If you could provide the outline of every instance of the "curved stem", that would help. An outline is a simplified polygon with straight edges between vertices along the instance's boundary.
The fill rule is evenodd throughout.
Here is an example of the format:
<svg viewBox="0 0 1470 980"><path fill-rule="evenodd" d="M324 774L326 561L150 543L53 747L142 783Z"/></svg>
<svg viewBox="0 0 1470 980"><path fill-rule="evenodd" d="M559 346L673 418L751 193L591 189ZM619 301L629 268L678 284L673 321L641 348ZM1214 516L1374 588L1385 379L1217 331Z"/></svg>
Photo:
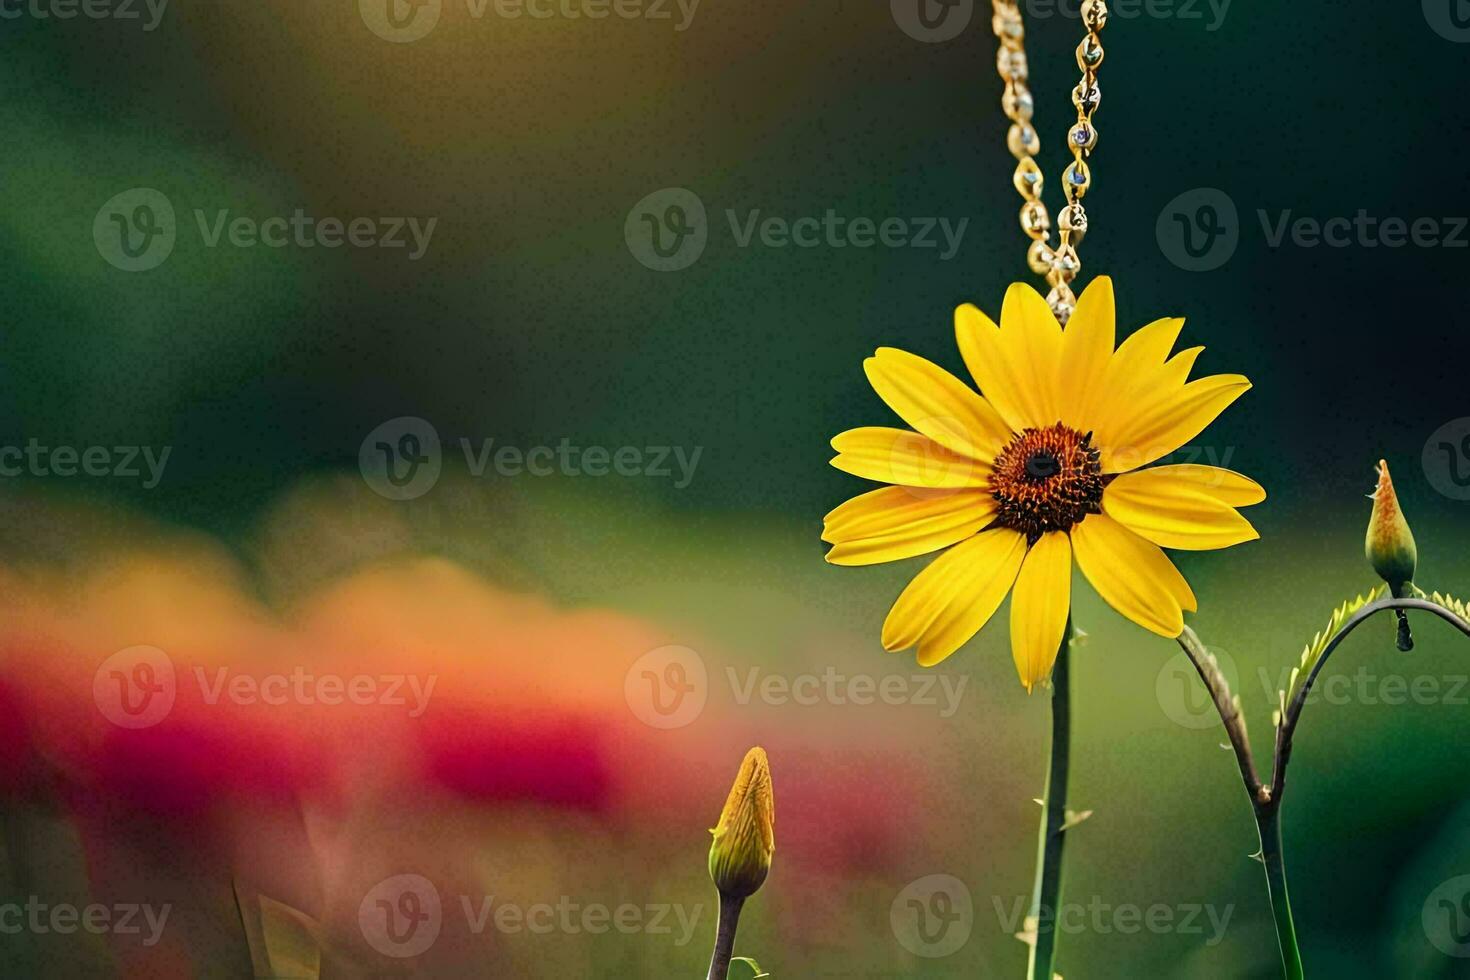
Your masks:
<svg viewBox="0 0 1470 980"><path fill-rule="evenodd" d="M707 980L727 980L740 913L744 902L744 898L733 898L721 894L718 917L717 936L708 973Z"/></svg>
<svg viewBox="0 0 1470 980"><path fill-rule="evenodd" d="M1194 632L1186 627L1177 642L1190 658L1212 698L1231 741L1260 836L1261 852L1283 965L1283 973L1287 980L1302 980L1304 973L1289 900L1283 851L1280 814L1294 733L1311 689L1333 651L1358 625L1380 612L1392 609L1402 618L1405 610L1415 609L1435 614L1470 637L1470 624L1450 610L1431 601L1409 598L1390 598L1364 605L1328 640L1301 687L1283 712L1276 733L1271 785L1265 787L1259 779L1239 707L1215 661Z"/></svg>
<svg viewBox="0 0 1470 980"><path fill-rule="evenodd" d="M1263 801L1263 785L1258 775L1251 750L1245 721L1237 700L1232 694L1228 681L1220 671L1216 660L1192 629L1186 626L1178 639L1178 643L1190 659L1211 697L1226 729L1248 794L1254 806Z"/></svg>
<svg viewBox="0 0 1470 980"><path fill-rule="evenodd" d="M1057 930L1055 926L1057 920L1064 846L1070 747L1069 649L1073 629L1069 617L1052 671L1052 736L1046 789L1039 835L1037 868L1030 913L1037 918L1036 932L1028 972L1028 980L1052 980Z"/></svg>
<svg viewBox="0 0 1470 980"><path fill-rule="evenodd" d="M1278 730L1277 747L1271 790L1272 797L1278 801L1284 790L1286 769L1292 750L1294 733L1309 694L1331 655L1344 639L1359 625L1375 614L1389 609L1402 610L1414 609L1432 613L1454 626L1464 635L1470 636L1470 624L1450 610L1431 601L1414 598L1387 598L1366 605L1347 620L1326 644L1301 687L1284 713Z"/></svg>

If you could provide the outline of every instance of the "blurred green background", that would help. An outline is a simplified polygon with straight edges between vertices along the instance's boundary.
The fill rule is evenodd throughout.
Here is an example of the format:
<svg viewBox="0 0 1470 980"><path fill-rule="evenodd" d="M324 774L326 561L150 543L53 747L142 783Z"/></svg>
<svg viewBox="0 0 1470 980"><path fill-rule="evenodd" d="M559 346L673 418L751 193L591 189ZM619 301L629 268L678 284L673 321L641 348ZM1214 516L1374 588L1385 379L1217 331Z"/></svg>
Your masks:
<svg viewBox="0 0 1470 980"><path fill-rule="evenodd" d="M964 300L995 313L1005 286L1026 273L986 4L955 40L930 44L905 34L886 3L705 0L682 31L680 20L472 17L454 2L424 39L392 44L371 32L355 3L173 1L155 30L117 19L1 19L0 169L0 444L172 446L162 481L23 475L0 483L11 555L45 561L70 549L64 506L204 532L258 570L283 501L299 486L355 484L362 438L402 415L428 419L447 443L703 447L694 479L470 476L453 450L438 489L392 506L403 532L353 541L316 566L277 570L258 589L278 601L358 564L405 552L445 555L506 588L645 616L769 671L911 672L877 645L881 617L921 561L858 571L823 565L820 515L864 486L826 466L832 433L890 419L863 379L860 361L878 345L903 346L958 371L950 314ZM1105 271L1118 283L1120 332L1166 314L1188 316L1181 346L1206 345L1201 372L1245 372L1256 384L1191 450L1259 478L1272 496L1250 514L1263 540L1222 554L1180 557L1202 603L1194 627L1233 658L1262 766L1278 678L1338 602L1374 584L1360 554L1375 461L1387 457L1420 545L1421 586L1470 593L1466 508L1431 435L1465 416L1464 245L1272 247L1259 216L1435 218L1448 236L1468 204L1454 161L1469 126L1456 101L1470 49L1437 31L1427 10L1306 3L1212 9L1180 2L1109 23L1083 279ZM1070 839L1067 901L1233 908L1224 936L1086 929L1062 938L1059 968L1066 978L1272 977L1275 945L1248 810L1219 729L1176 723L1174 647L1125 623L1080 586L1077 615L1091 639L1076 661L1075 805L1096 812ZM835 765L823 774L914 818L904 857L837 877L840 931L817 936L780 931L780 867L741 935L774 976L1020 976L1025 954L994 910L1029 891L1047 725L1046 702L1018 688L1002 630L993 626L941 669L970 681L957 718L918 739L901 711L873 711L860 722L941 795L911 799L877 773ZM1309 709L1298 738L1284 822L1296 917L1313 977L1470 977L1429 942L1420 914L1437 884L1470 871L1465 650L1443 625L1424 621L1413 657L1396 655L1388 622L1368 624L1339 654L1335 669L1442 680L1441 703L1392 705L1359 696ZM267 217L300 208L317 217L408 216L438 219L429 250L205 247L193 210ZM961 249L740 247L725 211L968 220ZM968 944L940 959L912 956L889 928L889 904L908 882L936 872L958 876L973 894L977 919ZM99 207L134 186L162 191L180 218L175 252L156 270L127 274L101 258L91 235ZM1080 26L1046 6L1030 11L1028 49L1053 211ZM708 247L688 269L659 273L638 262L623 232L635 203L670 186L691 189L708 209ZM754 740L771 750L779 810L787 793L771 726L838 759L859 707L754 705L722 732L717 785ZM1238 209L1238 248L1209 272L1180 269L1155 230L1165 206L1196 188L1220 188ZM623 970L703 974L698 953L672 964L638 960L637 937L612 937Z"/></svg>

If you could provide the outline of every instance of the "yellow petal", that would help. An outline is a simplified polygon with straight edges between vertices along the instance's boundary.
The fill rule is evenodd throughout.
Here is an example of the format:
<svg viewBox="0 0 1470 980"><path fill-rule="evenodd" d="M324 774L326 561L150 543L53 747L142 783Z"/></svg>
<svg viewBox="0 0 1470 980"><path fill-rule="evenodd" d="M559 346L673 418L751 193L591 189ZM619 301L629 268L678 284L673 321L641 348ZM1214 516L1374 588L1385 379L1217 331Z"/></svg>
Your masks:
<svg viewBox="0 0 1470 980"><path fill-rule="evenodd" d="M1152 468L1148 472L1168 476L1233 507L1251 506L1266 500L1266 491L1254 480L1240 473L1219 467L1201 464L1177 464Z"/></svg>
<svg viewBox="0 0 1470 980"><path fill-rule="evenodd" d="M1157 385L1162 369L1169 359L1169 355L1182 330L1185 321L1181 318L1162 318L1141 327L1122 342L1110 360L1109 379L1114 388L1133 389L1146 389Z"/></svg>
<svg viewBox="0 0 1470 980"><path fill-rule="evenodd" d="M1056 531L1043 534L1027 553L1015 582L1011 605L1011 634L1013 656L1022 684L1030 691L1051 672L1065 629L1070 603L1072 549L1066 532Z"/></svg>
<svg viewBox="0 0 1470 980"><path fill-rule="evenodd" d="M1103 471L1111 474L1134 469L1174 452L1202 431L1237 398L1252 386L1242 375L1217 375L1202 378L1187 384L1166 401L1140 410L1130 415L1110 433L1098 433L1099 450Z"/></svg>
<svg viewBox="0 0 1470 980"><path fill-rule="evenodd" d="M1059 365L1059 420L1083 432L1094 429L1093 407L1104 395L1108 365L1112 357L1115 334L1115 304L1111 278L1103 276L1096 279L1083 291L1064 330Z"/></svg>
<svg viewBox="0 0 1470 980"><path fill-rule="evenodd" d="M822 539L835 545L826 556L827 562L840 565L863 565L898 560L935 551L966 539L990 524L996 509L995 499L986 489L928 490L897 486L882 488L851 498L826 516Z"/></svg>
<svg viewBox="0 0 1470 980"><path fill-rule="evenodd" d="M830 462L836 468L866 479L912 487L947 488L980 487L988 484L990 469L980 462L952 452L925 436L911 431L880 427L864 427L841 433L833 439L831 445L840 454Z"/></svg>
<svg viewBox="0 0 1470 980"><path fill-rule="evenodd" d="M1011 429L1018 431L1028 427L1043 427L1057 423L1057 370L1062 338L1061 330L1044 299L1028 286L1018 283L1011 286L1004 299L1001 328L969 303L956 309L956 338L963 358L982 393Z"/></svg>
<svg viewBox="0 0 1470 980"><path fill-rule="evenodd" d="M893 348L880 348L875 356L864 361L865 371L876 392L910 426L954 452L990 463L1011 437L1010 429L990 403L953 375L924 358Z"/></svg>
<svg viewBox="0 0 1470 980"><path fill-rule="evenodd" d="M1092 419L1083 425L1095 433L1094 445L1105 445L1116 440L1116 435L1139 410L1139 404L1165 400L1177 394L1183 383L1177 372L1168 369L1169 353L1184 325L1182 318L1165 318L1149 323L1126 338L1109 360L1103 389L1092 407Z"/></svg>
<svg viewBox="0 0 1470 980"><path fill-rule="evenodd" d="M1023 381L1022 396L1023 412L1038 426L1052 425L1059 421L1058 365L1061 353L1062 329L1046 300L1032 286L1017 282L1008 288L1003 301L1001 317L1001 337L1011 363L1017 370Z"/></svg>
<svg viewBox="0 0 1470 980"><path fill-rule="evenodd" d="M963 359L982 393L1011 429L1018 431L1031 424L1022 411L1022 389L1025 382L1012 367L1001 342L1000 331L993 321L973 305L966 304L957 308L955 314L956 339Z"/></svg>
<svg viewBox="0 0 1470 980"><path fill-rule="evenodd" d="M884 622L881 641L886 650L897 651L918 644L918 664L931 667L945 659L977 633L995 612L1015 579L1026 551L1025 538L1018 532L1003 528L991 528L948 550L924 569L901 593Z"/></svg>
<svg viewBox="0 0 1470 980"><path fill-rule="evenodd" d="M1105 513L1135 533L1160 546L1184 550L1214 550L1257 539L1259 535L1247 520L1231 506L1167 472L1168 466L1123 474L1115 478L1104 491L1102 505Z"/></svg>
<svg viewBox="0 0 1470 980"><path fill-rule="evenodd" d="M1141 626L1165 637L1177 637L1183 629L1182 608L1196 608L1192 591L1169 559L1159 547L1143 539L1104 514L1091 514L1071 530L1073 552L1079 567L1102 598L1121 614Z"/></svg>
<svg viewBox="0 0 1470 980"><path fill-rule="evenodd" d="M1201 345L1178 352L1168 360L1159 374L1160 386L1162 390L1171 391L1179 389L1187 382L1189 373L1205 348Z"/></svg>

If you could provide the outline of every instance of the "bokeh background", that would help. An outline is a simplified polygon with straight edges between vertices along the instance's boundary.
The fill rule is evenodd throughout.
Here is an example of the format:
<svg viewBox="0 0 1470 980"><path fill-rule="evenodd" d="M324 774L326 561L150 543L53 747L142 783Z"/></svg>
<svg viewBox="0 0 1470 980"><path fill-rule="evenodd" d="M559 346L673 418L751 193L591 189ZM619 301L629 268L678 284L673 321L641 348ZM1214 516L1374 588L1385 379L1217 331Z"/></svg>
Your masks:
<svg viewBox="0 0 1470 980"><path fill-rule="evenodd" d="M856 571L823 564L820 515L864 486L826 466L832 433L890 419L859 367L876 345L902 345L958 371L950 311L961 300L990 309L1025 270L986 4L958 4L967 26L945 42L912 36L902 3L715 0L606 17L510 17L445 0L433 29L410 43L383 38L371 3L172 0L161 15L55 18L31 1L1 4L0 446L168 448L161 479L23 472L0 480L0 761L5 789L0 901L171 907L162 937L21 929L0 939L8 976L261 976L250 939L260 898L293 908L322 951L323 976L702 977L714 928L707 837L746 747L764 745L775 775L778 850L770 881L747 911L737 947L777 977L1019 977L1026 959L1011 913L1030 888L1049 706L1017 685L1003 628L992 627L937 670L958 702L922 703L914 664L877 644L883 614L922 560ZM1257 476L1272 496L1251 514L1263 540L1225 553L1179 557L1202 602L1194 627L1233 666L1263 765L1276 688L1334 605L1374 584L1360 553L1375 460L1388 458L1420 545L1421 586L1468 592L1464 292L1467 199L1454 162L1470 126L1455 99L1470 52L1449 5L1188 4L1118 8L1108 28L1084 274L1116 277L1121 328L1187 314L1184 345L1207 344L1201 370L1248 373L1256 386L1188 451ZM1104 912L1060 939L1059 970L1072 978L1274 977L1278 966L1251 821L1230 756L1170 643L1122 622L1079 580L1073 804L1094 814L1070 836L1064 901ZM1415 654L1397 655L1388 622L1365 625L1333 663L1354 685L1308 710L1299 735L1284 820L1297 922L1314 977L1470 976L1437 946L1470 871L1470 659L1446 626L1423 621ZM193 212L265 218L301 209L317 218L436 218L429 249L207 247ZM740 246L725 219L726 215L967 219L960 249ZM390 705L208 703L194 677L286 675L299 668L319 674L436 678L425 712ZM692 477L471 473L458 441L516 446L676 447L700 454ZM1027 8L1042 162L1055 192L1080 32L1073 2ZM385 957L360 928L359 906L380 881L409 873L430 881L444 902L440 938L418 957ZM93 686L109 657L143 644L164 651L179 675L174 710L149 728L123 729L104 718ZM173 253L146 273L117 269L93 241L99 208L140 186L164 195L178 214ZM708 210L705 251L680 272L649 269L626 230L634 205L667 188L687 188ZM444 444L439 481L413 499L389 500L359 460L368 433L405 416L428 422ZM669 930L471 930L460 902L664 908ZM1272 244L1261 219L1355 217L1434 219L1438 246ZM637 704L643 658L674 645L706 668L703 709L662 729ZM971 898L967 940L943 956L902 924L905 889L936 874L959 880ZM747 679L831 673L908 685L910 704L740 697ZM1202 187L1221 191L1237 212L1203 272L1182 267L1173 214L1199 214ZM1168 909L1174 928L1121 930L1111 909ZM1399 684L1427 678L1437 694L1405 699Z"/></svg>

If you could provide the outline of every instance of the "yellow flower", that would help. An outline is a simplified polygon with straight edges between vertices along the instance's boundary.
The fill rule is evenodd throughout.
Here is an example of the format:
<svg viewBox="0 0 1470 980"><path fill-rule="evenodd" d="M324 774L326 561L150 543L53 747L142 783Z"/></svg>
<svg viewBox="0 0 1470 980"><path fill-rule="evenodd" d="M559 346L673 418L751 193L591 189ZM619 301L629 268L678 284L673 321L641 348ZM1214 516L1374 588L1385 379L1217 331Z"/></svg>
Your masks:
<svg viewBox="0 0 1470 980"><path fill-rule="evenodd" d="M920 666L939 664L980 630L1014 586L1010 619L1013 658L1027 691L1049 675L1068 619L1073 560L1102 597L1127 619L1168 638L1181 634L1184 610L1198 609L1192 590L1161 548L1212 551L1259 537L1236 508L1264 501L1266 492L1250 478L1219 467L1191 464L1145 467L1186 445L1251 385L1239 374L1186 379L1202 347L1170 354L1184 320L1160 319L1137 330L1115 349L1113 284L1101 276L1083 293L1064 331L1039 293L1022 283L1009 287L998 326L971 304L956 310L956 335L962 356L983 395L932 362L898 349L882 348L863 365L876 393L915 431L867 426L834 437L835 468L891 485L850 499L826 516L823 536L832 564L866 566L947 549L906 586L883 624L882 643L890 652L917 646Z"/></svg>
<svg viewBox="0 0 1470 980"><path fill-rule="evenodd" d="M709 873L719 892L727 897L743 899L754 893L765 880L770 869L774 848L774 815L772 782L768 758L763 748L755 747L747 752L716 827L711 831L713 838L708 860Z"/></svg>

